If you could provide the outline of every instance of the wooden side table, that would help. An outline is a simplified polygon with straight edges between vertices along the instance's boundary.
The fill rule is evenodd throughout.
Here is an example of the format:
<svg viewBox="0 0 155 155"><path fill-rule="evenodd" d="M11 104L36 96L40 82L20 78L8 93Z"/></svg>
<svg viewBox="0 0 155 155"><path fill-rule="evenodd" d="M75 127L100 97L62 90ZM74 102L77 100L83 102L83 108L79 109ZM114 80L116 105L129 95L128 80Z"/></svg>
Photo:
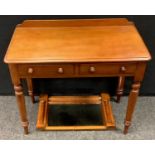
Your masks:
<svg viewBox="0 0 155 155"><path fill-rule="evenodd" d="M33 99L32 83L31 78L69 78L92 77L119 77L119 84L117 94L118 102L123 91L124 77L133 75L134 79L130 93L125 121L124 133L126 134L130 125L141 83L144 75L147 62L151 59L151 57L146 47L137 30L133 24L125 19L104 19L90 19L88 20L57 20L43 21L25 21L22 25L18 25L16 28L4 60L9 66L11 76L14 87L23 127L26 134L28 133L28 123L23 92L21 84L21 79L27 79L29 86L29 92Z"/></svg>

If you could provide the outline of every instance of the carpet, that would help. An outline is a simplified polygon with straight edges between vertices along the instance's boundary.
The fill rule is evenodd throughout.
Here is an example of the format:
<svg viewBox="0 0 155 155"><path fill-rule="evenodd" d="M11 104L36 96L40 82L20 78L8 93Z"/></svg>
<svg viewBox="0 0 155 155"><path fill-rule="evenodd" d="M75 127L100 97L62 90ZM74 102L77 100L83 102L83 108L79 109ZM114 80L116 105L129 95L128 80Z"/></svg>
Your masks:
<svg viewBox="0 0 155 155"><path fill-rule="evenodd" d="M132 140L136 139L140 140L155 139L155 97L139 97L137 103L133 118L132 125L129 130L129 133L126 135L123 134L124 122L125 115L127 104L127 97L122 97L121 103L120 104L114 103L116 102L111 102L113 110L114 115L116 120L116 125L117 129L116 130L108 131L40 131L36 130L36 122L38 106L37 102L34 106L31 102L30 98L27 96L25 97L29 122L29 129L30 133L28 135L24 135L23 133L23 129L20 122L19 115L16 103L16 98L13 96L0 96L0 139L5 139L14 140L12 139L21 140L26 140L30 139L35 140L43 140L41 139L48 140L117 140Z"/></svg>

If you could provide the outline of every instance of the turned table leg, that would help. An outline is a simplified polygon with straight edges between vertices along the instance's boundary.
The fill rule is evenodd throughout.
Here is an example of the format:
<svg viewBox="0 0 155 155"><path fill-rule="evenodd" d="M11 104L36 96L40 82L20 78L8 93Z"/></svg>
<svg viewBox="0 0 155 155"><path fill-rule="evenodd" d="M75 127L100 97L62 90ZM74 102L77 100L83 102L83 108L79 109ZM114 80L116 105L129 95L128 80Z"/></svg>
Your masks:
<svg viewBox="0 0 155 155"><path fill-rule="evenodd" d="M32 103L35 103L35 100L33 92L33 86L32 79L31 78L27 78L26 81L27 81L28 91L29 95L31 98Z"/></svg>
<svg viewBox="0 0 155 155"><path fill-rule="evenodd" d="M136 82L132 85L132 89L129 96L128 105L127 110L126 117L125 121L124 134L127 134L129 126L131 125L131 121L132 117L135 107L137 99L137 97L139 93L140 86L140 82Z"/></svg>
<svg viewBox="0 0 155 155"><path fill-rule="evenodd" d="M11 76L12 82L14 86L15 93L17 101L17 103L18 107L21 120L22 125L24 129L24 133L27 134L28 134L28 124L29 124L28 122L26 109L24 96L23 91L21 84L21 81L18 74L17 67L17 66L13 64L9 64L9 68Z"/></svg>
<svg viewBox="0 0 155 155"><path fill-rule="evenodd" d="M135 107L136 103L140 88L141 82L143 79L145 71L146 65L146 63L140 63L140 61L137 65L137 69L135 73L133 85L132 83L132 89L131 89L128 101L127 111L126 114L124 130L124 134L127 134L128 132L128 130L131 124L132 117Z"/></svg>
<svg viewBox="0 0 155 155"><path fill-rule="evenodd" d="M19 84L15 84L14 87L15 93L17 100L18 107L20 114L22 125L24 129L24 133L27 134L28 134L28 123L26 109L25 105L25 101L23 93L22 86Z"/></svg>
<svg viewBox="0 0 155 155"><path fill-rule="evenodd" d="M120 99L123 94L124 87L125 77L124 76L120 76L118 80L118 85L116 95L116 102L119 103L120 101Z"/></svg>

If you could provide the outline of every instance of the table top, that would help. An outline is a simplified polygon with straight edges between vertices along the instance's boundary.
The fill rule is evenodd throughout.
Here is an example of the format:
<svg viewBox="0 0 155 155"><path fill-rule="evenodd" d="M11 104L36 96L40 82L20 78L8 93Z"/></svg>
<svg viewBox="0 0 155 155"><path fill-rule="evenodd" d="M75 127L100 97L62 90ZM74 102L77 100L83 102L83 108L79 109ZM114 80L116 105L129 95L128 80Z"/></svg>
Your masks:
<svg viewBox="0 0 155 155"><path fill-rule="evenodd" d="M10 44L4 60L7 63L37 63L74 62L109 62L132 61L147 61L151 59L151 57L143 41L134 25L130 24L131 25L101 25L97 26L93 25L89 26L70 26L40 27L35 26L33 27L23 27L17 26L14 33Z"/></svg>

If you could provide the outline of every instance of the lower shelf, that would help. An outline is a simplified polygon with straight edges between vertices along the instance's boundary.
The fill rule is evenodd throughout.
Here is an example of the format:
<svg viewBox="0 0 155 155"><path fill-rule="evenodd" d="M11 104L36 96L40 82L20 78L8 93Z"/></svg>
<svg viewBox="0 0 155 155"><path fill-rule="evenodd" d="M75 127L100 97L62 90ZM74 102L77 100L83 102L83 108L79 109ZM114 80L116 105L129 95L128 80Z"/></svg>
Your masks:
<svg viewBox="0 0 155 155"><path fill-rule="evenodd" d="M107 94L103 93L99 96L100 95L92 96L54 96L48 97L48 95L46 94L41 95L40 98L38 111L38 115L36 128L42 130L100 130L115 129L115 122L110 102L110 96ZM52 108L56 105L71 106L75 105L79 105L83 106L87 104L88 105L93 105L100 106L102 122L98 125L99 124L91 125L83 125L85 124L79 125L80 124L72 125L51 125L49 117L51 114L50 108ZM87 112L90 113L91 113L91 111ZM66 121L68 121L67 119L66 117ZM78 107L74 108L77 109L77 108Z"/></svg>

